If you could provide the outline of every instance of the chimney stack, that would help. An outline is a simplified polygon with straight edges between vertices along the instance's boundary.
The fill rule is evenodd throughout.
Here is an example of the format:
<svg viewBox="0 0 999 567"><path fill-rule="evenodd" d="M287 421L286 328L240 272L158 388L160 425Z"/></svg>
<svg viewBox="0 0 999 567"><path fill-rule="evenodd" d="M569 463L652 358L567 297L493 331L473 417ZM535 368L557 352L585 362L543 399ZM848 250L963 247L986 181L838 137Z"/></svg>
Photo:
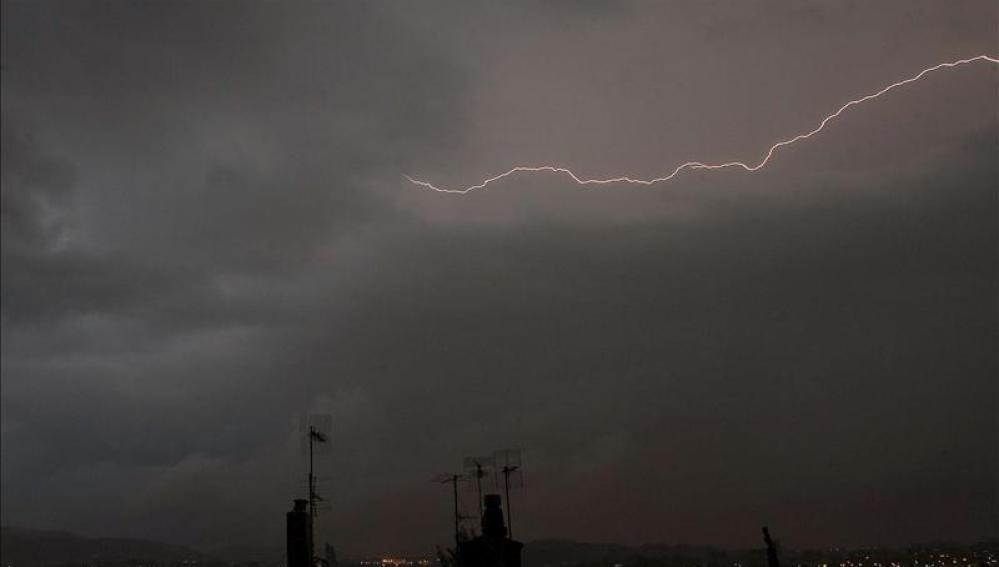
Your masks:
<svg viewBox="0 0 999 567"><path fill-rule="evenodd" d="M505 538L507 534L507 529L505 525L503 512L501 496L497 494L488 494L484 496L484 504L485 508L482 519L482 533L484 536L497 538Z"/></svg>
<svg viewBox="0 0 999 567"><path fill-rule="evenodd" d="M312 567L311 522L311 517L307 508L309 501L305 499L294 499L294 509L286 514L287 529L287 567Z"/></svg>

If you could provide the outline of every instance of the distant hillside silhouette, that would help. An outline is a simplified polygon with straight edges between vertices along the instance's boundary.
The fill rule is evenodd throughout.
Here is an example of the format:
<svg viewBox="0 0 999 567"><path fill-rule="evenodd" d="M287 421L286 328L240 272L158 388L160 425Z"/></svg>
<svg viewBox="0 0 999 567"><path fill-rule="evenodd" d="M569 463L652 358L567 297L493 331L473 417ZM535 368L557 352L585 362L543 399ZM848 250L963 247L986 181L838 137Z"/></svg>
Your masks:
<svg viewBox="0 0 999 567"><path fill-rule="evenodd" d="M118 538L88 538L65 532L37 530L5 526L0 528L0 560L5 565L11 564L15 567L52 566L91 562L104 564L137 561L164 564L175 563L187 560L197 560L203 564L209 558L204 554L182 546L138 539Z"/></svg>
<svg viewBox="0 0 999 567"><path fill-rule="evenodd" d="M547 539L527 542L524 549L524 567L611 567L617 565L624 567L672 567L696 565L702 567L729 567L736 563L749 567L761 567L767 565L767 555L762 540L759 547L740 549L726 549L709 546L675 544L648 544L636 546L586 543L563 539ZM875 563L908 565L917 564L929 567L951 567L951 561L970 567L982 567L999 563L999 538L973 543L963 544L942 542L911 545L903 548L867 548L847 549L843 548L816 550L784 548L780 550L782 564L788 565L811 566L842 563L850 560L854 565L865 564L869 566Z"/></svg>
<svg viewBox="0 0 999 567"><path fill-rule="evenodd" d="M0 563L17 567L63 567L87 565L118 566L151 564L166 567L197 559L199 567L232 567L236 565L272 565L281 563L281 549L262 542L262 547L218 547L205 553L183 546L148 540L124 538L89 538L65 532L6 527L0 528ZM767 564L764 546L746 549L726 549L709 546L676 544L649 544L633 546L608 543L588 543L565 539L543 539L526 542L523 553L524 567L612 567L617 564L627 567L672 567L696 565L702 567L730 567L735 561L747 567L761 567ZM914 545L901 549L781 550L787 564L813 567L819 564L836 564L849 558L880 557L885 565L892 560L905 565L911 564L914 552L923 555L921 565L934 565L926 555L944 552L950 557L968 556L969 561L959 563L972 567L995 564L982 561L983 556L999 560L999 538L970 544L934 543ZM340 562L341 567L361 567L359 561L347 559ZM950 567L949 558L947 564L934 567Z"/></svg>

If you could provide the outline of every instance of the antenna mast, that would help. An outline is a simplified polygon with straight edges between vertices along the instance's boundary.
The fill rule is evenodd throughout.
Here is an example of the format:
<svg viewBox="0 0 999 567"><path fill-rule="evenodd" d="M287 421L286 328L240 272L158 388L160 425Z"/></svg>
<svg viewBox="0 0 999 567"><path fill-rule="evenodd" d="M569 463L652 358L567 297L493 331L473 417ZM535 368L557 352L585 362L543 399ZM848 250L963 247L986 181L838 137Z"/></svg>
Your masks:
<svg viewBox="0 0 999 567"><path fill-rule="evenodd" d="M308 424L307 434L308 450L308 476L307 481L309 516L309 546L310 566L324 562L323 558L317 558L315 554L315 527L319 513L319 503L324 502L318 491L318 477L315 472L315 464L317 453L325 453L328 448L327 442L331 423L329 414L318 415L304 416L301 430L305 429L304 425Z"/></svg>
<svg viewBox="0 0 999 567"><path fill-rule="evenodd" d="M463 517L460 513L459 509L458 488L458 482L465 480L465 475L454 473L447 473L439 476L433 480L442 484L452 484L453 501L454 523L454 531L456 551L461 539L460 522Z"/></svg>
<svg viewBox="0 0 999 567"><path fill-rule="evenodd" d="M487 477L491 473L495 466L492 457L466 457L464 461L465 469L469 476L474 476L476 481L477 503L480 522L484 512L483 504L482 480Z"/></svg>
<svg viewBox="0 0 999 567"><path fill-rule="evenodd" d="M520 450L508 449L495 452L494 459L498 465L503 464L498 470L503 474L506 506L507 532L509 538L513 539L512 528L512 521L510 491L511 487L511 475L513 478L514 487L522 487L522 478L521 455Z"/></svg>

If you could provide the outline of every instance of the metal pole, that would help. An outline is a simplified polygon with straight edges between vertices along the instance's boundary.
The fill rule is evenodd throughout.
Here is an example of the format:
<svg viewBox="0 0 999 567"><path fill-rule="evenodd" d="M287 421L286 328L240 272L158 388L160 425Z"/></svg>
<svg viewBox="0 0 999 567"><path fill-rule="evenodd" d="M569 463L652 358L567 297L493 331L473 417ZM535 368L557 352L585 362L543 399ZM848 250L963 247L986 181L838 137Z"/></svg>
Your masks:
<svg viewBox="0 0 999 567"><path fill-rule="evenodd" d="M453 489L454 513L456 554L460 543L459 511L458 502L458 492L457 487L458 475L454 474L451 478Z"/></svg>
<svg viewBox="0 0 999 567"><path fill-rule="evenodd" d="M508 538L512 540L512 516L510 510L511 503L510 502L510 498L509 475L511 471L509 467L504 467L503 470L504 475L505 491L507 514L508 534Z"/></svg>
<svg viewBox="0 0 999 567"><path fill-rule="evenodd" d="M476 478L477 484L478 502L478 506L480 509L480 522L483 517L483 504L481 482L482 478L484 475L481 463L476 462Z"/></svg>
<svg viewBox="0 0 999 567"><path fill-rule="evenodd" d="M309 432L309 474L308 479L309 501L310 512L309 531L309 563L310 567L314 564L314 524L316 515L315 506L314 474L313 471L313 445L315 438L315 427L310 425Z"/></svg>

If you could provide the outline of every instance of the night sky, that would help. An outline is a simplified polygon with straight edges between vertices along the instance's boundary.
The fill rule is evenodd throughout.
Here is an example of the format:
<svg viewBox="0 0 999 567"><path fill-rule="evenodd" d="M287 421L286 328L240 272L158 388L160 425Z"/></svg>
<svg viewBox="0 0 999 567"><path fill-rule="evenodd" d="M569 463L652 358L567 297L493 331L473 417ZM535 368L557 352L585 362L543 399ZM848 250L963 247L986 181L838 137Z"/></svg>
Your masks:
<svg viewBox="0 0 999 567"><path fill-rule="evenodd" d="M757 160L773 142L811 128L841 104L941 62L997 52L998 5L991 1L695 2L324 2L3 2L2 28L2 522L9 525L157 539L209 548L239 545L283 547L284 514L305 488L297 425L303 411L332 414L331 453L320 462L330 509L319 527L344 556L426 552L451 538L449 492L429 479L461 466L462 457L508 447L524 448L525 487L514 499L517 537L756 546L764 523L789 547L973 540L999 534L999 285L997 65L979 63L941 72L850 111L813 139L783 150L759 173L691 171L661 186L585 188L548 174L518 175L466 196L434 193L411 185L404 175L462 187L517 165L561 164L587 176L658 176L686 160Z"/></svg>

